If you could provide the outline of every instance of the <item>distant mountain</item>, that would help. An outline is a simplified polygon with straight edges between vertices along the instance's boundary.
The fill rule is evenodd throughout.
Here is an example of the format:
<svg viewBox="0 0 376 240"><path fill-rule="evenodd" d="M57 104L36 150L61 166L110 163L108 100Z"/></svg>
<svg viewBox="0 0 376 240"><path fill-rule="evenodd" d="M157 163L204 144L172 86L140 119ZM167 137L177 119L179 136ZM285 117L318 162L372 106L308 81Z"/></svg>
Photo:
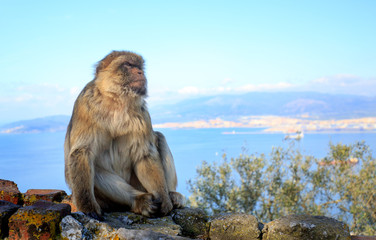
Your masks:
<svg viewBox="0 0 376 240"><path fill-rule="evenodd" d="M369 117L376 117L376 97L371 97L347 95L335 95L310 92L288 92L269 93L253 92L241 95L223 95L200 97L166 105L161 105L150 107L150 111L153 124L159 124L169 122L182 122L220 118L226 120L236 120L243 116L258 116L267 115L297 117L305 116L314 119L343 119ZM20 121L8 124L0 127L0 133L17 133L46 132L65 131L69 121L69 116L60 115L30 120Z"/></svg>
<svg viewBox="0 0 376 240"><path fill-rule="evenodd" d="M270 115L296 117L307 115L312 118L325 119L355 118L376 116L376 97L371 97L348 95L335 95L310 92L285 92L269 93L254 92L241 95L223 95L191 99L169 105L157 106L150 109L152 117L154 123L191 121L203 119L206 120L218 117L228 120L235 120L242 116L263 115Z"/></svg>
<svg viewBox="0 0 376 240"><path fill-rule="evenodd" d="M70 120L70 116L62 115L58 115L52 116L47 117L28 120L19 121L4 125L0 127L0 133L27 133L48 132L65 131Z"/></svg>

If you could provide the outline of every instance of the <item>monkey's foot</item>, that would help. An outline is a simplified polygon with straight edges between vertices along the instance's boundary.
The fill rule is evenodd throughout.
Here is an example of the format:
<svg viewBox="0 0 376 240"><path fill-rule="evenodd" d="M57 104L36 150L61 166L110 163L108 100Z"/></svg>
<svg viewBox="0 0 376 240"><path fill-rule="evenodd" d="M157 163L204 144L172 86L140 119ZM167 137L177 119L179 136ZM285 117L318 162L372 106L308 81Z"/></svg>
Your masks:
<svg viewBox="0 0 376 240"><path fill-rule="evenodd" d="M153 195L149 193L145 193L140 195L135 198L132 208L132 212L143 215L143 216L150 217L154 215L157 211L160 205L160 202L155 201Z"/></svg>
<svg viewBox="0 0 376 240"><path fill-rule="evenodd" d="M183 195L177 192L175 192L171 191L170 193L169 191L169 195L174 209L181 208L183 208L185 204L185 199Z"/></svg>
<svg viewBox="0 0 376 240"><path fill-rule="evenodd" d="M88 216L95 219L99 221L104 221L102 209L101 208L97 202L83 204L85 203L82 201L76 201L77 205L77 208Z"/></svg>

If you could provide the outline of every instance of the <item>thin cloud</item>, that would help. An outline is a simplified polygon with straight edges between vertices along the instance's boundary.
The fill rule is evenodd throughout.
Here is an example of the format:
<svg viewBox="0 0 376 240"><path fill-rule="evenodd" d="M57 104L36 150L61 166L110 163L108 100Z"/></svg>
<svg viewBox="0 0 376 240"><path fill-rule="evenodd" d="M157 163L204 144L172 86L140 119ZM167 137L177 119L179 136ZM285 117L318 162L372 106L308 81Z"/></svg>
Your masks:
<svg viewBox="0 0 376 240"><path fill-rule="evenodd" d="M199 89L198 87L190 86L186 86L188 87L184 87L178 90L179 95L180 94L187 95L196 95L203 94L208 91L204 89Z"/></svg>
<svg viewBox="0 0 376 240"><path fill-rule="evenodd" d="M229 78L226 78L222 80L221 83L223 85L231 84L235 82L233 79Z"/></svg>
<svg viewBox="0 0 376 240"><path fill-rule="evenodd" d="M273 84L248 84L244 86L234 89L239 92L244 92L263 91L283 91L289 89L290 89L295 86L294 85L289 83L283 82L279 82L281 83Z"/></svg>
<svg viewBox="0 0 376 240"><path fill-rule="evenodd" d="M78 87L68 88L58 85L43 83L41 84L32 84L19 86L12 88L7 92L2 92L2 96L0 98L0 110L3 114L0 120L3 122L9 122L15 120L22 119L59 114L70 114L72 110L74 101L79 93Z"/></svg>
<svg viewBox="0 0 376 240"><path fill-rule="evenodd" d="M211 96L221 94L242 94L252 92L305 92L305 91L326 93L333 94L345 94L369 96L376 96L374 89L376 89L376 78L365 79L358 76L345 74L341 74L337 75L318 78L303 84L294 84L286 82L281 82L274 84L248 84L236 87L231 87L230 80L221 86L210 88L202 88L195 86L187 86L177 90L178 91L169 90L167 95L159 91L152 97L160 96L160 97L169 95L169 99L177 99L201 96Z"/></svg>
<svg viewBox="0 0 376 240"><path fill-rule="evenodd" d="M18 102L27 102L36 98L31 94L23 94L18 96L17 96L12 99L13 98L8 99L10 98L6 99L9 102L13 100L13 101Z"/></svg>
<svg viewBox="0 0 376 240"><path fill-rule="evenodd" d="M363 78L358 76L352 75L347 75L343 74L341 75L337 75L324 77L313 80L304 86L301 86L302 90L306 90L326 93L337 94L349 94L356 95L375 96L376 82L376 78Z"/></svg>
<svg viewBox="0 0 376 240"><path fill-rule="evenodd" d="M205 95L228 94L236 94L249 92L260 91L281 91L294 87L294 85L284 82L280 82L282 83L272 84L249 84L237 87L229 87L221 86L213 88L199 88L194 86L190 86L184 87L178 90L177 92L178 94L195 96L200 95Z"/></svg>

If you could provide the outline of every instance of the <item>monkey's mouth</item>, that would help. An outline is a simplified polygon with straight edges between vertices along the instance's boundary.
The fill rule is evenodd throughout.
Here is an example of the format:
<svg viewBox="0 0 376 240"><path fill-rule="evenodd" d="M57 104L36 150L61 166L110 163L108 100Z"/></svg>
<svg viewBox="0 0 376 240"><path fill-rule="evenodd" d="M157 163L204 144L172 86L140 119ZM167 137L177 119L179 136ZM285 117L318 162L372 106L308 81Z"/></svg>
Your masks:
<svg viewBox="0 0 376 240"><path fill-rule="evenodd" d="M145 80L134 80L136 81L131 81L133 82L129 85L133 86L137 86L140 87L145 86L146 82Z"/></svg>
<svg viewBox="0 0 376 240"><path fill-rule="evenodd" d="M130 87L133 89L138 89L147 87L146 86L146 81L141 79L139 80L135 80L130 83L129 86Z"/></svg>

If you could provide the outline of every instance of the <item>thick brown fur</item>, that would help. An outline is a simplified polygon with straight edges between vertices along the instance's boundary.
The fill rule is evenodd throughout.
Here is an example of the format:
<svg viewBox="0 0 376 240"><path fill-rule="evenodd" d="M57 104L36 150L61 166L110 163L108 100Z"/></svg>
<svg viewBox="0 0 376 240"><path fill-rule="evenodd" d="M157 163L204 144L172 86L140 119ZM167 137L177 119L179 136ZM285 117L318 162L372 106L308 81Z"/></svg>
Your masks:
<svg viewBox="0 0 376 240"><path fill-rule="evenodd" d="M94 80L88 83L79 95L75 103L72 116L67 130L64 148L65 154L65 179L72 191L73 199L79 210L95 218L100 219L104 211L115 210L128 210L147 216L166 215L174 208L179 208L183 206L183 196L176 192L177 180L173 158L163 134L153 131L145 100L147 83L144 73L144 61L142 57L134 53L125 51L113 51L98 63Z"/></svg>

